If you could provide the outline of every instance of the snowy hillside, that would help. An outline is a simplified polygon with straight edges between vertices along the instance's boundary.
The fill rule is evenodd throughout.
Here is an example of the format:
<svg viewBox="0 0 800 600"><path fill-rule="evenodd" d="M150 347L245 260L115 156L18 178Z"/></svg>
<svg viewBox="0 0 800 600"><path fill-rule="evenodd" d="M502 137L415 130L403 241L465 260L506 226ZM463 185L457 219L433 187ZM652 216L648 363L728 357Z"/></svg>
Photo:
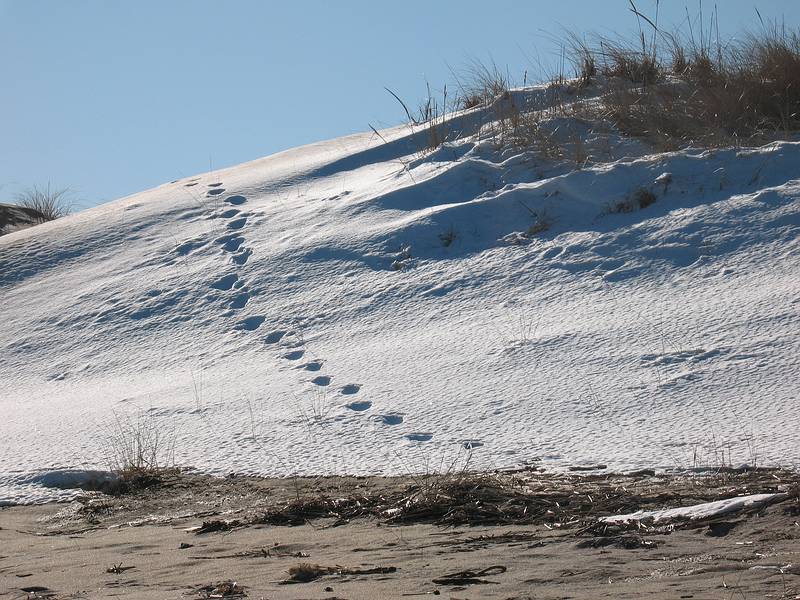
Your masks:
<svg viewBox="0 0 800 600"><path fill-rule="evenodd" d="M106 469L105 446L116 421L136 418L174 435L176 464L216 473L397 473L433 470L471 452L471 467L492 468L534 464L550 469L602 463L610 468L677 467L746 463L798 465L800 417L800 143L783 142L755 149L695 150L649 155L641 144L612 133L588 141L588 149L607 156L580 169L567 159L548 159L532 148L499 147L486 132L493 113L486 107L453 115L441 124L457 134L437 150L425 151L427 128L404 126L311 145L224 170L177 181L0 239L0 412L0 503L52 499L65 492L40 486L47 469ZM540 101L545 88L514 92L517 102Z"/></svg>

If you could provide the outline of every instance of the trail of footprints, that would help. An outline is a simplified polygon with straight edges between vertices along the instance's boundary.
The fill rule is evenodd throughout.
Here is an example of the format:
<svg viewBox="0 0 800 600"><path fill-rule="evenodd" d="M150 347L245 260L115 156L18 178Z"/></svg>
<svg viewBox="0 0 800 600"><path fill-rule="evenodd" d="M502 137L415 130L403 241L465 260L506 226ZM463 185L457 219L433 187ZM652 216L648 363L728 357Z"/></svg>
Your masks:
<svg viewBox="0 0 800 600"><path fill-rule="evenodd" d="M281 349L283 359L289 363L295 363L295 368L309 376L306 383L323 388L328 388L332 385L334 376L326 374L315 374L323 370L324 361L311 355L304 341L292 331L284 330L277 330L268 333L264 339L265 343L269 345L274 345ZM338 397L346 402L343 406L354 413L368 413L372 407L372 401L359 399L358 395L361 389L361 384L349 383L338 388L337 393ZM374 416L375 420L382 424L390 426L399 425L404 422L404 417L399 414L390 413ZM432 438L432 434L410 434L405 436L409 441L426 441Z"/></svg>
<svg viewBox="0 0 800 600"><path fill-rule="evenodd" d="M227 306L230 310L238 311L245 308L251 295L238 270L247 263L253 252L246 244L244 233L250 214L240 208L247 203L247 197L240 195L231 195L224 199L225 206L212 216L225 221L226 233L215 240L237 271L225 274L212 281L210 285L212 289L231 293ZM296 368L309 375L308 384L327 389L333 384L334 376L322 373L324 361L310 355L302 338L288 330L274 330L263 338L265 344L279 347L282 352L282 358L289 363L297 363ZM372 401L359 399L361 384L349 383L340 387L336 393L347 402L344 406L355 414L367 414L372 407ZM238 320L233 327L237 331L252 332L257 330L267 321L264 315L253 315ZM396 413L374 415L376 421L387 426L395 426L404 423L404 415ZM410 442L427 442L433 438L433 434L428 432L413 432L402 436ZM226 192L221 182L207 184L206 198L217 198ZM467 440L463 444L468 450L483 445L479 440ZM191 251L197 243L189 241L185 252ZM187 183L186 187L196 186L199 182L194 180Z"/></svg>

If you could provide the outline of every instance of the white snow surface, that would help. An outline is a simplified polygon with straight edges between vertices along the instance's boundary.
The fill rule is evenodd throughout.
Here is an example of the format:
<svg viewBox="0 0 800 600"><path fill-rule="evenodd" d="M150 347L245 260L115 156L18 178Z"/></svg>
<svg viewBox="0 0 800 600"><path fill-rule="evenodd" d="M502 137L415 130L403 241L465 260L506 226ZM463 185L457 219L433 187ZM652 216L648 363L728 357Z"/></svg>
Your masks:
<svg viewBox="0 0 800 600"><path fill-rule="evenodd" d="M319 143L168 184L0 238L0 502L37 502L63 498L63 491L41 484L42 472L107 469L109 441L121 423L162 431L162 443L173 442L175 463L213 473L288 474L390 474L436 470L470 454L470 468L501 468L533 463L552 469L600 462L612 469L751 463L795 466L800 462L798 392L800 345L800 143L785 142L754 149L696 150L648 155L641 145L616 135L597 140L607 159L578 170L572 162L546 160L533 149L501 148L478 134L489 113L478 109L450 116L445 126L461 135L433 152L424 151L425 129L406 126ZM608 209L634 198L642 187L655 193L655 204L620 214ZM535 88L514 93L523 99L547 93Z"/></svg>
<svg viewBox="0 0 800 600"><path fill-rule="evenodd" d="M677 520L692 520L707 519L732 513L747 508L758 507L787 497L786 493L778 494L755 494L731 498L684 507L651 511L638 511L633 513L603 517L600 521L612 523L626 523L626 522L651 520L655 523L662 523Z"/></svg>

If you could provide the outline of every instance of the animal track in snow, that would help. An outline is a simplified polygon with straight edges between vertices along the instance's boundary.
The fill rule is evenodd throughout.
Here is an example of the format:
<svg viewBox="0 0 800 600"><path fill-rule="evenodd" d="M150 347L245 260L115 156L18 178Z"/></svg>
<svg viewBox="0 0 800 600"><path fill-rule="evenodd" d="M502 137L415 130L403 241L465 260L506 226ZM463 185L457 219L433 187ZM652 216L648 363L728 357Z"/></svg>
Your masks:
<svg viewBox="0 0 800 600"><path fill-rule="evenodd" d="M241 229L245 225L247 221L247 217L243 215L243 217L232 220L228 222L227 227L229 229L236 230Z"/></svg>
<svg viewBox="0 0 800 600"><path fill-rule="evenodd" d="M325 375L318 376L310 381L315 385L323 387L327 386L331 383L332 377Z"/></svg>
<svg viewBox="0 0 800 600"><path fill-rule="evenodd" d="M248 200L243 196L239 195L235 195L229 197L225 199L225 203L226 202L233 205L239 205L243 204Z"/></svg>
<svg viewBox="0 0 800 600"><path fill-rule="evenodd" d="M256 316L252 316L244 319L236 324L235 328L236 330L253 331L259 328L265 321L266 317L260 315Z"/></svg>
<svg viewBox="0 0 800 600"><path fill-rule="evenodd" d="M181 256L185 256L187 255L196 249L203 247L207 242L197 239L195 240L190 240L182 243L175 247L172 251Z"/></svg>
<svg viewBox="0 0 800 600"><path fill-rule="evenodd" d="M229 308L234 309L241 309L245 307L250 298L250 293L244 292L237 295L229 304Z"/></svg>
<svg viewBox="0 0 800 600"><path fill-rule="evenodd" d="M286 331L282 330L276 330L268 333L264 340L268 344L274 344L279 342L287 333Z"/></svg>
<svg viewBox="0 0 800 600"><path fill-rule="evenodd" d="M298 350L292 351L284 355L284 359L285 358L292 361L301 359L305 353L305 351L301 349L302 350Z"/></svg>
<svg viewBox="0 0 800 600"><path fill-rule="evenodd" d="M350 395L358 393L361 387L361 384L347 384L341 388L340 393L346 395Z"/></svg>
<svg viewBox="0 0 800 600"><path fill-rule="evenodd" d="M319 371L322 367L322 361L312 361L301 365L300 369L301 368L308 371Z"/></svg>
<svg viewBox="0 0 800 600"><path fill-rule="evenodd" d="M385 415L379 415L379 419L383 424L391 426L402 424L405 418L401 415L395 414L387 414Z"/></svg>
<svg viewBox="0 0 800 600"><path fill-rule="evenodd" d="M694 363L707 360L723 354L725 350L715 349L710 350L700 349L688 350L668 352L661 354L646 354L641 356L641 361L648 366L660 366L676 364L688 362Z"/></svg>
<svg viewBox="0 0 800 600"><path fill-rule="evenodd" d="M222 277L213 282L211 285L212 288L225 291L232 289L239 279L238 275L234 274L230 274Z"/></svg>
<svg viewBox="0 0 800 600"><path fill-rule="evenodd" d="M346 405L347 408L354 411L361 412L368 410L372 405L372 401L356 401L350 403Z"/></svg>
<svg viewBox="0 0 800 600"><path fill-rule="evenodd" d="M431 440L434 434L428 433L411 433L403 436L410 441L419 442L426 442Z"/></svg>
<svg viewBox="0 0 800 600"><path fill-rule="evenodd" d="M243 243L244 243L245 239L237 234L228 234L217 239L216 241L221 244L224 251L231 252L236 252Z"/></svg>
<svg viewBox="0 0 800 600"><path fill-rule="evenodd" d="M252 249L248 248L244 248L239 252L235 254L231 257L231 261L235 264L240 265L244 265L252 254L253 253Z"/></svg>

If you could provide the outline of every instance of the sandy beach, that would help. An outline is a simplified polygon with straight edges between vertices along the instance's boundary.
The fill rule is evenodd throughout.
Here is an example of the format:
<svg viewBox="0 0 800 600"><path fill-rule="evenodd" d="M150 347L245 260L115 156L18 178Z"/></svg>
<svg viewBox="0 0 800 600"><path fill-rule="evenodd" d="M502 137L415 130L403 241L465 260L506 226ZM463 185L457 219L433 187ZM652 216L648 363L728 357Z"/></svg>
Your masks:
<svg viewBox="0 0 800 600"><path fill-rule="evenodd" d="M438 596L453 599L476 598L800 598L800 517L795 474L767 470L752 472L728 471L702 475L656 475L648 471L631 475L546 475L534 472L406 478L316 478L301 479L215 478L182 474L169 475L158 485L114 496L91 492L71 503L10 507L0 510L0 598L118 598L163 599L235 597L260 598L370 599ZM775 502L711 518L615 525L598 521L609 514L686 506L753 493L779 493Z"/></svg>

